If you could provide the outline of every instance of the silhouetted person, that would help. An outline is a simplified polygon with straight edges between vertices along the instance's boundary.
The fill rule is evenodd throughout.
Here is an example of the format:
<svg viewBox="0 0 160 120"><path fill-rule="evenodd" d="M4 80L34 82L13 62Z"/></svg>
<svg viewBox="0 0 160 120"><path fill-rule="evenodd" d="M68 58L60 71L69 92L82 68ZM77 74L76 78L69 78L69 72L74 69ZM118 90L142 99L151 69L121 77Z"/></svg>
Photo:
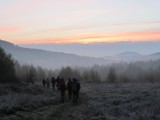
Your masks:
<svg viewBox="0 0 160 120"><path fill-rule="evenodd" d="M73 103L77 103L78 98L79 98L80 84L78 80L74 78L73 81L73 88L72 86L73 94Z"/></svg>
<svg viewBox="0 0 160 120"><path fill-rule="evenodd" d="M59 76L58 76L56 80L57 84L56 85L58 91L58 87L59 85L61 80Z"/></svg>
<svg viewBox="0 0 160 120"><path fill-rule="evenodd" d="M45 79L43 79L42 82L42 83L45 88L46 83Z"/></svg>
<svg viewBox="0 0 160 120"><path fill-rule="evenodd" d="M47 86L48 89L50 86L50 82L48 78L47 78L46 82Z"/></svg>
<svg viewBox="0 0 160 120"><path fill-rule="evenodd" d="M53 91L55 91L55 87L56 81L54 77L52 77L51 84L52 82Z"/></svg>
<svg viewBox="0 0 160 120"><path fill-rule="evenodd" d="M80 87L80 83L78 79L76 79L76 84L78 89L77 92L78 93L77 96L79 99L79 94L81 86Z"/></svg>
<svg viewBox="0 0 160 120"><path fill-rule="evenodd" d="M73 83L69 77L67 84L67 87L69 99L70 101L72 97L72 87Z"/></svg>
<svg viewBox="0 0 160 120"><path fill-rule="evenodd" d="M59 89L61 92L61 102L63 102L64 104L65 96L65 92L67 88L67 87L63 78L60 80L60 82L58 87L58 91Z"/></svg>

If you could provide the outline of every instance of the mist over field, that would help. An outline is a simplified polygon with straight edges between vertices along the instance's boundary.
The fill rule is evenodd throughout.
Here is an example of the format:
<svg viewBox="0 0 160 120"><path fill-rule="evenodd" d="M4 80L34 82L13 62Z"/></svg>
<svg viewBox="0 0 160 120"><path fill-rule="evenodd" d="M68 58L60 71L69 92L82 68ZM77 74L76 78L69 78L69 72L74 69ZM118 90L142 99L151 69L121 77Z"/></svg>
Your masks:
<svg viewBox="0 0 160 120"><path fill-rule="evenodd" d="M0 0L0 91L0 120L160 120L160 0Z"/></svg>

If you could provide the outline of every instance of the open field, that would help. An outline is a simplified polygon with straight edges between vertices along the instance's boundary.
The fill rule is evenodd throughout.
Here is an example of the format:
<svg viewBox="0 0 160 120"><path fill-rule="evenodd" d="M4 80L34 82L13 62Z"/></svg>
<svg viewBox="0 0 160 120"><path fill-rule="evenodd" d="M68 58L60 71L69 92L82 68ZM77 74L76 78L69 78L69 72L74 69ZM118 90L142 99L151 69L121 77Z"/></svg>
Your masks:
<svg viewBox="0 0 160 120"><path fill-rule="evenodd" d="M65 104L60 102L60 96L59 92L54 92L50 89L44 88L40 86L35 86L23 87L25 86L18 87L14 85L0 85L0 120L160 120L160 83L150 84L115 84L111 85L104 83L94 84L96 83L83 84L82 87L78 104L73 105L71 101L67 100L68 96L66 96Z"/></svg>

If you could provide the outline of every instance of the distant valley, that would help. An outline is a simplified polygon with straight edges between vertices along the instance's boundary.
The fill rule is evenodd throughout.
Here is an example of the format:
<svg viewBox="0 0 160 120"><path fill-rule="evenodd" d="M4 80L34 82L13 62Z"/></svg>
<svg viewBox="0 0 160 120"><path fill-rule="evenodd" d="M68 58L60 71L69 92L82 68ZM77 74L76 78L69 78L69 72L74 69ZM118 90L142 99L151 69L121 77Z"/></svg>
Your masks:
<svg viewBox="0 0 160 120"><path fill-rule="evenodd" d="M114 55L110 56L98 57L93 57L83 56L61 52L55 52L44 50L31 48L27 48L21 47L5 41L1 40L0 41L0 46L4 48L7 52L12 54L13 58L19 61L19 63L24 64L32 64L36 66L41 66L45 68L55 69L58 68L68 66L77 67L75 66L88 67L95 65L96 64L100 65L104 65L116 62L121 62L142 61L155 60L160 58L160 52L152 53L154 54L144 55L137 52L129 51L124 52ZM86 52L88 52L87 50Z"/></svg>
<svg viewBox="0 0 160 120"><path fill-rule="evenodd" d="M4 41L0 40L0 46L4 48L8 53L12 54L13 58L14 58L20 62L22 64L32 64L37 66L41 66L45 68L55 69L58 68L68 66L73 66L71 67L79 66L83 66L88 67L96 64L103 65L109 63L106 59L90 57L80 56L74 54L70 54L59 52L54 52L43 50L37 49L33 49L20 47L11 43Z"/></svg>

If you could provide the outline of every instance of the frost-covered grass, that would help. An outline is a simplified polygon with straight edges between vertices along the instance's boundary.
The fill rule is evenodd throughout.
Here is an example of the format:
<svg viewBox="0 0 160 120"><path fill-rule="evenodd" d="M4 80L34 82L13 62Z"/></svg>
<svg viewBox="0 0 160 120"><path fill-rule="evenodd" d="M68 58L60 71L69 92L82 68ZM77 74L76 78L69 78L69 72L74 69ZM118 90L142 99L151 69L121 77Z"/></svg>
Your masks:
<svg viewBox="0 0 160 120"><path fill-rule="evenodd" d="M25 86L4 84L0 86L0 120L3 119L8 119L15 118L12 116L16 116L19 112L32 112L36 109L40 107L47 106L45 105L55 104L57 100L54 93L50 90L44 88L40 86L29 86L27 87Z"/></svg>
<svg viewBox="0 0 160 120"><path fill-rule="evenodd" d="M60 96L59 92L52 92L52 89L48 89L38 86L32 86L28 87L20 86L20 87L5 85L0 85L0 120L42 120L160 120L160 83L150 84L141 83L135 84L130 83L126 84L117 84L97 83L99 84L93 83L88 83L81 85L82 87L78 104L72 104L72 102L66 99L65 103L59 103L59 96Z"/></svg>
<svg viewBox="0 0 160 120"><path fill-rule="evenodd" d="M86 89L89 101L88 115L90 119L99 120L97 119L118 120L159 120L160 118L160 87L159 83L157 84L128 84L112 85L100 84L96 85L94 84L89 87Z"/></svg>

